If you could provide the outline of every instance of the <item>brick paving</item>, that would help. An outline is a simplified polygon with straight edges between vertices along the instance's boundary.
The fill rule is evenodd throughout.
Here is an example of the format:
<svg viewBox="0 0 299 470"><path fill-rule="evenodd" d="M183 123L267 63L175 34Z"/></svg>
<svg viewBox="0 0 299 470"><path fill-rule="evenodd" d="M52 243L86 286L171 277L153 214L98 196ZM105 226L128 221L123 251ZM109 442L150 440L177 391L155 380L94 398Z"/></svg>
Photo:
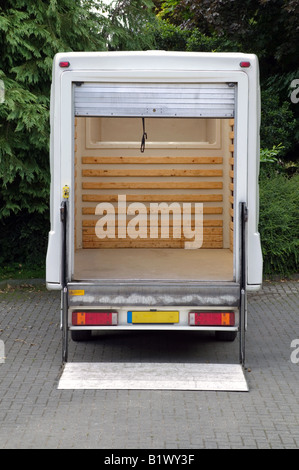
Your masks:
<svg viewBox="0 0 299 470"><path fill-rule="evenodd" d="M262 292L249 295L248 304L249 313L246 340L246 377L250 388L249 392L222 392L106 390L56 390L61 371L61 351L59 323L60 307L59 293L46 291L43 285L38 285L8 289L2 288L0 295L0 341L4 343L5 360L0 363L0 449L48 448L142 449L176 449L299 448L299 364L291 360L291 352L296 360L299 356L290 343L299 336L299 282L294 280L282 282L265 282ZM70 342L69 361L140 362L238 362L238 343L217 343L210 334L179 332L174 334L158 332L109 332L94 337L90 342L77 344Z"/></svg>

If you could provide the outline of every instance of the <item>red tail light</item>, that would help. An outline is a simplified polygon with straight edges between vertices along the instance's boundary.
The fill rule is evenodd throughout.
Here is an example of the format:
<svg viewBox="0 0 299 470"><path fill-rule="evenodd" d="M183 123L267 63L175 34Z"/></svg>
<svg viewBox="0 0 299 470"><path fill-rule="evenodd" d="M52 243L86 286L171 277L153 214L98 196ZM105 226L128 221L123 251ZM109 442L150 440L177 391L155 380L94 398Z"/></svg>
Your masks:
<svg viewBox="0 0 299 470"><path fill-rule="evenodd" d="M194 312L189 312L189 325L192 326L235 326L235 312L196 312L192 311Z"/></svg>
<svg viewBox="0 0 299 470"><path fill-rule="evenodd" d="M59 64L60 67L62 68L66 68L70 66L70 62L68 61L61 61Z"/></svg>
<svg viewBox="0 0 299 470"><path fill-rule="evenodd" d="M118 312L114 311L73 311L72 314L72 325L77 326L87 325L92 326L118 325Z"/></svg>
<svg viewBox="0 0 299 470"><path fill-rule="evenodd" d="M240 62L240 67L245 68L246 68L250 67L251 63L248 61L244 61Z"/></svg>

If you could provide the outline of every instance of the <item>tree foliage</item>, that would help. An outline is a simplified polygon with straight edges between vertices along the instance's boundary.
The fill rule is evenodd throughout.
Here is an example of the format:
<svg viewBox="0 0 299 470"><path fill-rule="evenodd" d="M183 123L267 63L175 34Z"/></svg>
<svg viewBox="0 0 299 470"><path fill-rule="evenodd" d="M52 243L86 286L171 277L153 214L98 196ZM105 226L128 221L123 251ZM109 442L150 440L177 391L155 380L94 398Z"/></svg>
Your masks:
<svg viewBox="0 0 299 470"><path fill-rule="evenodd" d="M219 37L216 33L208 34L203 33L197 28L190 30L181 28L166 21L160 20L156 23L155 36L155 45L157 49L194 52L198 51L203 52L226 52L240 50L240 45L235 41Z"/></svg>
<svg viewBox="0 0 299 470"><path fill-rule="evenodd" d="M95 50L104 48L104 43L98 29L98 16L88 8L93 2L75 2L67 0L36 1L12 0L0 1L0 76L5 86L5 102L0 105L0 176L2 187L0 198L0 218L24 209L30 212L43 212L48 208L47 198L49 182L48 161L49 121L49 97L51 78L52 59L56 52L83 49Z"/></svg>
<svg viewBox="0 0 299 470"><path fill-rule="evenodd" d="M154 13L154 5L152 0L115 0L107 7L108 15L108 20L107 25L103 32L108 44L109 50L140 50L149 49L153 48L154 29L153 25L157 19Z"/></svg>
<svg viewBox="0 0 299 470"><path fill-rule="evenodd" d="M150 0L134 1L118 0L108 7L105 2L91 0L0 0L0 78L5 84L5 100L0 107L0 260L12 260L12 253L17 254L15 233L21 234L26 241L26 249L20 249L18 255L28 259L28 252L36 253L37 246L35 234L40 227L40 240L44 240L44 235L48 229L49 171L49 108L52 62L56 52L108 50L106 48L133 47L134 26L140 38L144 23L152 5ZM44 254L45 241L40 248ZM138 14L137 9L138 2L141 9Z"/></svg>
<svg viewBox="0 0 299 470"><path fill-rule="evenodd" d="M255 52L262 58L272 59L270 73L273 73L273 66L277 69L285 71L298 67L299 17L299 0L166 0L155 2L160 16L179 26L183 29L191 29L198 28L201 32L209 35L214 31L218 35L239 41L248 52Z"/></svg>
<svg viewBox="0 0 299 470"><path fill-rule="evenodd" d="M291 103L290 98L290 86L293 80L299 77L299 4L298 0L156 0L155 4L159 18L176 30L176 35L180 36L180 32L184 32L186 50L199 51L236 51L248 53L254 53L259 57L262 91L262 145L269 148L282 142L285 149L285 158L298 160L299 146L299 106ZM170 42L170 34L168 34L167 42ZM165 36L162 29L161 39ZM172 48L176 47L172 42Z"/></svg>

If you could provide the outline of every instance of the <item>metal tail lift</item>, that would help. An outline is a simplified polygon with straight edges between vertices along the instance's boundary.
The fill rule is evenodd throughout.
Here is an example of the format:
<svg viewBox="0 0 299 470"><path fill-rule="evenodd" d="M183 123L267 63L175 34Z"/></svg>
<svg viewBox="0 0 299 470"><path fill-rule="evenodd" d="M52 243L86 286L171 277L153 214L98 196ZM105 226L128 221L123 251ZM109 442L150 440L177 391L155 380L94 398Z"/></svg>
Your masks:
<svg viewBox="0 0 299 470"><path fill-rule="evenodd" d="M240 233L240 311L239 334L239 359L240 363L244 368L245 362L245 334L246 328L247 306L246 283L246 225L248 217L247 205L243 202L240 205L240 224L241 228ZM62 201L60 210L62 227L62 278L61 311L62 348L62 360L64 364L68 359L68 299L67 260L67 228L68 206L68 200Z"/></svg>

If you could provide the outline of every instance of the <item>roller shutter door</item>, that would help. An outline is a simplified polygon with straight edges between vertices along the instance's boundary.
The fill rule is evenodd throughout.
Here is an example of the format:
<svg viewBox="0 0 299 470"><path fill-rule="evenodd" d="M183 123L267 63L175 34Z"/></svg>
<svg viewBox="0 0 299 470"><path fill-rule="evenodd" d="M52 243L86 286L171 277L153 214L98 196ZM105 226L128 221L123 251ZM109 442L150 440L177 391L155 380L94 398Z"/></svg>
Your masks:
<svg viewBox="0 0 299 470"><path fill-rule="evenodd" d="M75 116L82 116L149 117L192 117L215 118L229 118L234 117L235 97L235 85L226 83L186 83L182 84L148 83L98 83L87 82L74 85Z"/></svg>

